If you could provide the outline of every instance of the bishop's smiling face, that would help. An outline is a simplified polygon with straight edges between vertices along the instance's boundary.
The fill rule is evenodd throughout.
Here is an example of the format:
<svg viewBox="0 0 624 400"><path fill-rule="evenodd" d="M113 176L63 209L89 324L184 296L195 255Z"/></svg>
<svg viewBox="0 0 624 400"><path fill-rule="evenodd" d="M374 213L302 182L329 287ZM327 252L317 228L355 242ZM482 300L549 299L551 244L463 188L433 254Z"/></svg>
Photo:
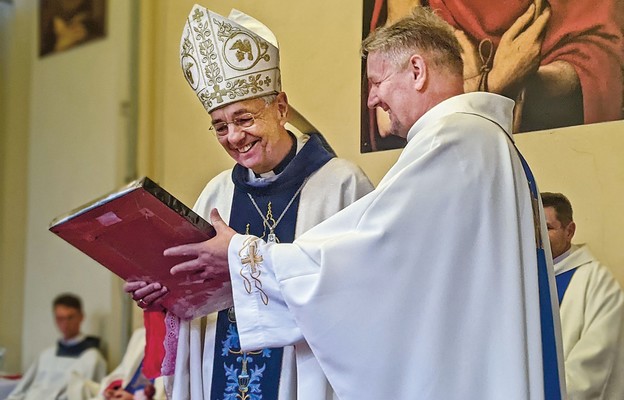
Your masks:
<svg viewBox="0 0 624 400"><path fill-rule="evenodd" d="M292 141L284 126L287 120L288 103L284 93L280 93L273 103L267 105L262 98L246 100L230 104L222 108L210 112L213 126L223 123L227 123L227 131L217 135L219 142L233 159L239 164L254 171L258 174L270 171L281 162L288 153L292 145ZM253 124L248 127L244 127L239 123L243 117L247 118L251 113L253 117Z"/></svg>

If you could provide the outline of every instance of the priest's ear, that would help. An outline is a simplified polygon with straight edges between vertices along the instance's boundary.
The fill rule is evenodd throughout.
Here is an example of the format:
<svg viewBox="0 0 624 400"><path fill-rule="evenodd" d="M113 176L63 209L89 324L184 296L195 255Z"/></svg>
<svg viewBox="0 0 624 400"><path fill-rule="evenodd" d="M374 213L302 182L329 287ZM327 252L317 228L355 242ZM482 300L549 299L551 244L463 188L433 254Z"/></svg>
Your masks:
<svg viewBox="0 0 624 400"><path fill-rule="evenodd" d="M424 89L428 74L428 68L424 58L418 54L413 54L409 59L408 67L413 75L413 83L416 89L420 91L420 90Z"/></svg>
<svg viewBox="0 0 624 400"><path fill-rule="evenodd" d="M564 228L564 230L566 237L566 241L570 244L575 233L576 227L575 223L576 222L572 221Z"/></svg>

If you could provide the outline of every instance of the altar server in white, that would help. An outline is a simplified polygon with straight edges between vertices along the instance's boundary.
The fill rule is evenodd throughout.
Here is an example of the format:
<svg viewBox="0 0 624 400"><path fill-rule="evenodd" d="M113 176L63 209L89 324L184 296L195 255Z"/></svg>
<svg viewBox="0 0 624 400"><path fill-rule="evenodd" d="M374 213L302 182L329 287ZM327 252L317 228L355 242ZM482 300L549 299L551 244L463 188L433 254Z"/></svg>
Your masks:
<svg viewBox="0 0 624 400"><path fill-rule="evenodd" d="M268 243L256 236L236 234L220 220L216 211L210 213L219 233L216 238L199 244L168 249L166 255L195 254L197 258L172 267L172 272L230 268L241 345L244 351L295 343L305 338L340 400L419 399L480 399L565 399L557 300L544 219L537 188L511 137L513 101L490 93L464 93L460 47L450 27L428 9L417 7L410 16L374 32L363 43L370 89L368 107L378 106L389 112L393 133L409 140L405 150L374 191L297 238L293 244Z"/></svg>
<svg viewBox="0 0 624 400"><path fill-rule="evenodd" d="M16 387L8 396L6 400L68 400L67 388L70 381L76 377L84 379L99 380L106 374L106 362L98 349L100 341L97 337L83 335L80 330L84 316L81 299L73 294L66 293L56 297L53 302L53 312L56 324L62 336L55 345L44 350L28 369Z"/></svg>
<svg viewBox="0 0 624 400"><path fill-rule="evenodd" d="M218 208L231 227L241 233L251 233L268 241L286 243L372 190L372 185L360 169L348 161L337 158L322 136L316 132L296 136L285 127L292 110L281 87L277 41L268 28L249 16L234 10L227 19L196 4L187 18L182 36L180 54L184 76L211 117L212 128L224 150L238 163L235 167L220 174L208 183L194 206L197 213L208 219L211 208ZM299 340L288 345L257 348L247 352L241 351L236 326L238 310L234 308L191 321L182 321L179 327L176 353L170 362L166 356L162 373L173 373L172 399L190 399L303 400L336 399L335 395L316 359L305 341ZM153 307L154 300L165 292L158 285L132 281L125 287L141 305Z"/></svg>
<svg viewBox="0 0 624 400"><path fill-rule="evenodd" d="M598 399L603 400L624 399L624 292L609 270L593 256L587 245L573 245L572 240L576 230L571 203L562 193L543 192L542 198L554 263L560 308L567 389L570 400L581 400Z"/></svg>

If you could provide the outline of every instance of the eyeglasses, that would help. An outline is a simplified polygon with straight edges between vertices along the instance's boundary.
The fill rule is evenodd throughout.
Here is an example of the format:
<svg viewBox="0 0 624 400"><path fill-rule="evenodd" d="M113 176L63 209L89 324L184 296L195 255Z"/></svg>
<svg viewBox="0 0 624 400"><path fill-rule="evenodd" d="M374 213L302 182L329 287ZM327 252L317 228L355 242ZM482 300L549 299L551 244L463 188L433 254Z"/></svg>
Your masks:
<svg viewBox="0 0 624 400"><path fill-rule="evenodd" d="M255 113L246 113L236 116L232 121L228 121L218 122L211 125L209 129L215 131L217 136L222 137L227 136L229 131L228 125L233 124L241 128L249 128L255 124L255 120L270 104L265 104L260 110Z"/></svg>

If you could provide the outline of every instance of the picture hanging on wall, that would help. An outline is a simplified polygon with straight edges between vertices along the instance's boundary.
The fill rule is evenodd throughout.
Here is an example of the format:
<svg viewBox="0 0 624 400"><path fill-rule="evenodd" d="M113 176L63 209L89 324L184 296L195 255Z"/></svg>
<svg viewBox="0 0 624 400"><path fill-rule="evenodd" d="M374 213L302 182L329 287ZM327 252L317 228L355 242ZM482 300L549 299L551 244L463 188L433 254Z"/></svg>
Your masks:
<svg viewBox="0 0 624 400"><path fill-rule="evenodd" d="M489 0L459 0L451 2L443 0L363 0L363 39L376 28L388 25L408 14L414 7L429 6L453 27L461 47L464 64L464 91L487 91L504 95L516 101L514 112L514 133L518 133L624 119L623 105L624 93L624 9L617 0L576 0L522 0L493 3ZM390 120L387 113L380 109L369 110L367 106L368 88L365 59L362 64L361 107L361 153L403 147L406 141L392 135Z"/></svg>
<svg viewBox="0 0 624 400"><path fill-rule="evenodd" d="M105 37L106 29L106 0L39 0L39 10L40 16L39 30L40 40L39 53L41 57L51 54L68 50L100 38Z"/></svg>

